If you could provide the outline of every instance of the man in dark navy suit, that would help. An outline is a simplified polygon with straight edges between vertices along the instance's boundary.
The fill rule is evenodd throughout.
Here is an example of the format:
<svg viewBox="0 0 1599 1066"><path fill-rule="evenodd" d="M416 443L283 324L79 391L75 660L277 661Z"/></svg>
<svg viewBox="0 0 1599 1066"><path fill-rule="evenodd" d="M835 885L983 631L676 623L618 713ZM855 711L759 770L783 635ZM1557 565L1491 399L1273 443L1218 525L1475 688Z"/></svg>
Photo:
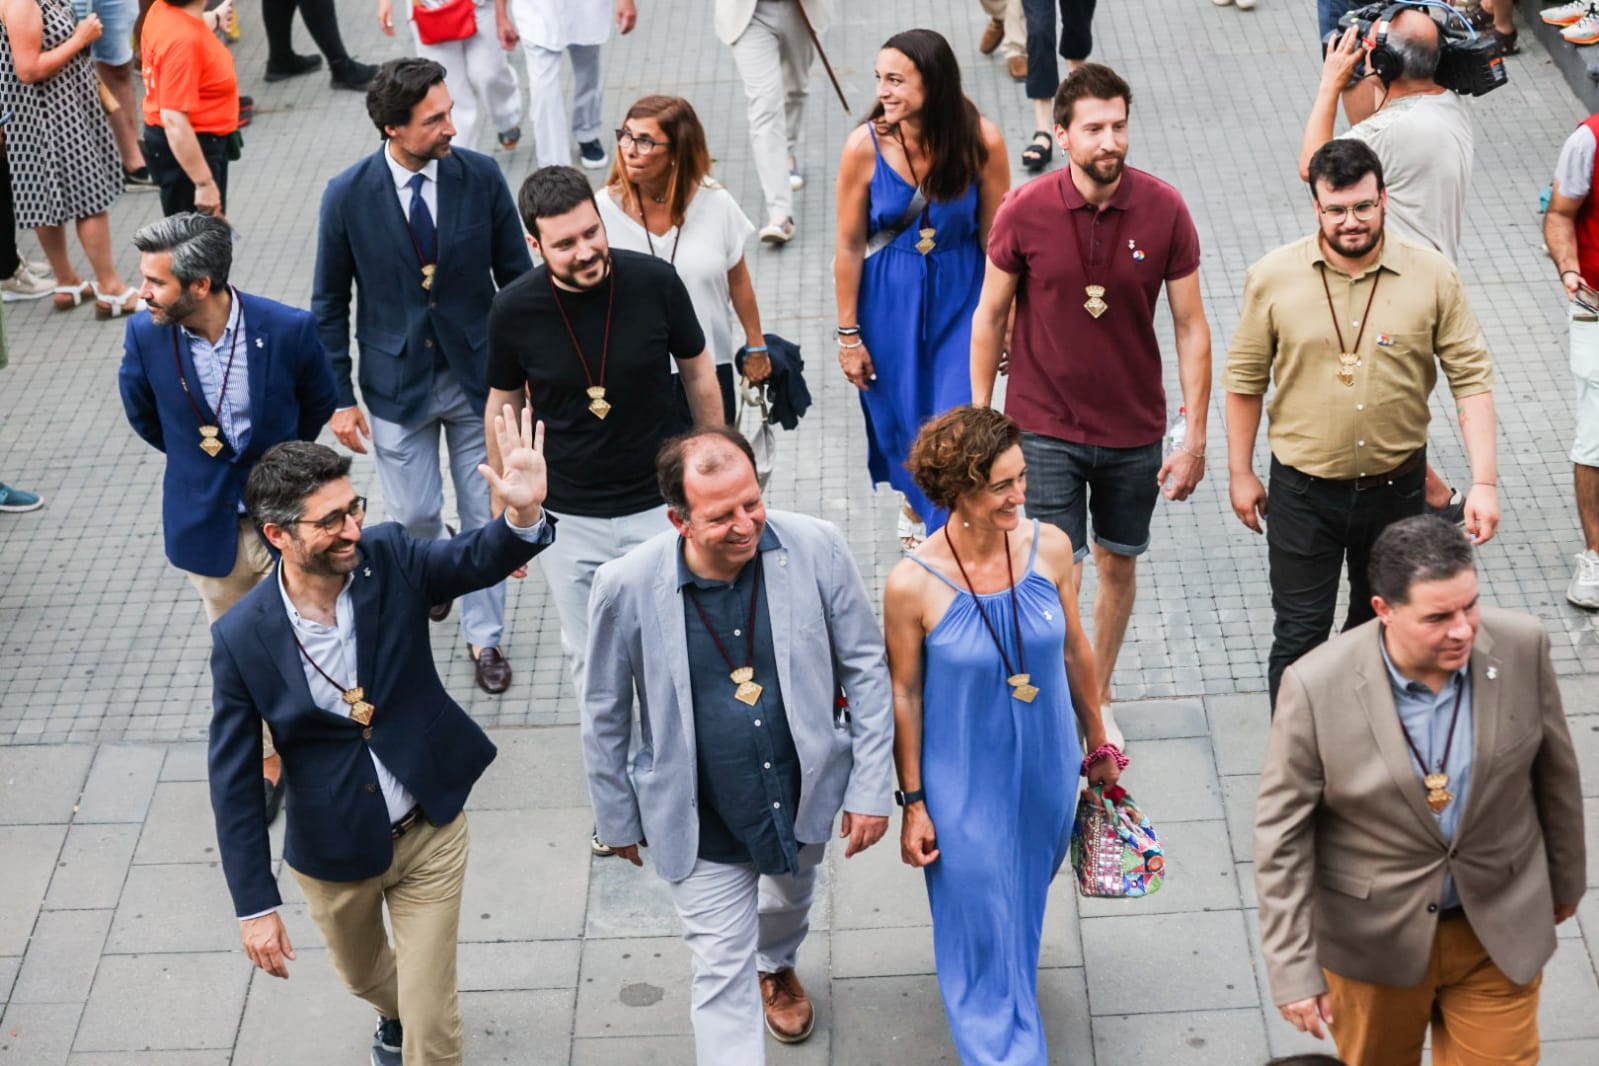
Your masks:
<svg viewBox="0 0 1599 1066"><path fill-rule="evenodd" d="M132 239L141 253L142 291L149 310L128 321L119 384L128 419L138 435L167 456L162 497L166 556L186 574L202 598L209 623L214 623L272 569L272 557L244 511L244 486L253 464L271 446L288 440L313 440L336 406L332 371L310 314L229 287L233 243L227 222L187 211L146 225ZM281 767L269 734L264 734L262 775L269 822L275 817L282 798Z"/></svg>
<svg viewBox="0 0 1599 1066"><path fill-rule="evenodd" d="M444 67L430 59L409 58L387 62L367 92L367 111L385 141L381 148L332 179L322 199L313 304L324 344L332 358L340 399L330 425L342 445L362 454L372 440L387 513L414 537L433 540L447 536L439 447L440 431L445 435L462 530L478 528L491 520L490 494L474 471L486 458L483 412L487 401L486 323L495 292L533 265L509 190L497 164L487 156L450 146L454 133ZM504 587L498 584L463 599L461 633L476 661L476 683L490 694L506 691L512 672L500 649L504 617ZM352 285L360 293L355 333L360 349L359 383L371 422L361 413L351 381L350 312ZM433 618L441 622L449 610L449 602L435 605Z"/></svg>
<svg viewBox="0 0 1599 1066"><path fill-rule="evenodd" d="M428 606L499 582L554 540L554 520L541 512L546 489L542 427L507 410L494 426L504 474L478 468L507 505L503 518L452 539L415 539L393 522L362 530L366 503L347 478L351 459L318 444L290 442L269 450L252 472L245 492L251 516L282 558L276 569L213 628L214 714L210 730L209 781L223 866L251 962L283 978L294 955L282 918L266 825L251 783L263 720L277 739L290 795L284 852L345 985L380 1013L371 1056L375 1066L416 1065L461 1066L462 1027L456 987L456 941L469 844L463 806L469 791L495 755L495 746L443 689L433 662L428 635ZM383 926L385 904L400 954L391 947Z"/></svg>

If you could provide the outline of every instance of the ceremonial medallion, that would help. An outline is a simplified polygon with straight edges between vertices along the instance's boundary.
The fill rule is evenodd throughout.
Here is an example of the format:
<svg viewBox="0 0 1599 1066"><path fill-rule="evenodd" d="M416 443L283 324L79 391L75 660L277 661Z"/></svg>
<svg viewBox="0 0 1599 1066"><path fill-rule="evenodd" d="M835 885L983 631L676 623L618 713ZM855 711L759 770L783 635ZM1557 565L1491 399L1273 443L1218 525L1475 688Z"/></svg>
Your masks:
<svg viewBox="0 0 1599 1066"><path fill-rule="evenodd" d="M924 256L930 253L936 245L934 238L937 230L930 226L919 229L920 240L915 244L915 248Z"/></svg>
<svg viewBox="0 0 1599 1066"><path fill-rule="evenodd" d="M606 390L604 386L591 386L586 390L590 400L588 407L589 411L597 417L603 420L608 414L611 409L611 405L605 399Z"/></svg>
<svg viewBox="0 0 1599 1066"><path fill-rule="evenodd" d="M431 290L434 280L436 272L436 264L429 263L421 266L421 274L422 278L421 287L425 290Z"/></svg>
<svg viewBox="0 0 1599 1066"><path fill-rule="evenodd" d="M1355 367L1360 364L1356 353L1344 352L1338 355L1339 368L1337 372L1338 380L1347 387L1353 387L1355 383Z"/></svg>
<svg viewBox="0 0 1599 1066"><path fill-rule="evenodd" d="M1030 684L1030 675L1025 673L1018 673L1007 678L1007 682L1012 688L1011 696L1025 703L1031 703L1036 697L1040 690Z"/></svg>
<svg viewBox="0 0 1599 1066"><path fill-rule="evenodd" d="M342 698L351 709L350 716L353 720L363 725L369 724L376 708L364 700L364 689L360 687L353 687L342 692Z"/></svg>
<svg viewBox="0 0 1599 1066"><path fill-rule="evenodd" d="M763 692L763 686L753 681L753 666L744 666L733 670L729 676L732 681L736 684L735 699L749 706L754 706Z"/></svg>
<svg viewBox="0 0 1599 1066"><path fill-rule="evenodd" d="M1426 800L1429 807L1434 813L1441 813L1454 798L1453 794L1447 791L1449 776L1441 772L1426 775L1423 779L1423 783L1428 790Z"/></svg>
<svg viewBox="0 0 1599 1066"><path fill-rule="evenodd" d="M219 426L214 425L203 425L198 428L201 436L199 447L209 456L215 458L223 449L224 445L220 438Z"/></svg>
<svg viewBox="0 0 1599 1066"><path fill-rule="evenodd" d="M1096 319L1103 315L1108 309L1108 304L1103 298L1106 291L1105 287L1100 285L1089 285L1084 288L1088 298L1083 305L1085 309L1092 317Z"/></svg>

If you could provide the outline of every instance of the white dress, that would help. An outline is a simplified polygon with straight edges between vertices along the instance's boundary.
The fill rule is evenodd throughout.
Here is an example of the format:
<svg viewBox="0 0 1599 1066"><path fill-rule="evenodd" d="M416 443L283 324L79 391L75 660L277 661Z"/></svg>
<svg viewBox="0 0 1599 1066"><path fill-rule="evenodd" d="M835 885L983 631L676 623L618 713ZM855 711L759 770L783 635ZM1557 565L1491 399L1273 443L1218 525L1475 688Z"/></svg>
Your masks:
<svg viewBox="0 0 1599 1066"><path fill-rule="evenodd" d="M620 206L606 189L595 195L610 247L646 253L672 262L685 285L706 339L706 346L717 365L730 365L742 340L735 342L728 272L744 258L746 244L755 228L727 189L708 178L688 205L683 226L670 229L663 235L647 234L643 226Z"/></svg>

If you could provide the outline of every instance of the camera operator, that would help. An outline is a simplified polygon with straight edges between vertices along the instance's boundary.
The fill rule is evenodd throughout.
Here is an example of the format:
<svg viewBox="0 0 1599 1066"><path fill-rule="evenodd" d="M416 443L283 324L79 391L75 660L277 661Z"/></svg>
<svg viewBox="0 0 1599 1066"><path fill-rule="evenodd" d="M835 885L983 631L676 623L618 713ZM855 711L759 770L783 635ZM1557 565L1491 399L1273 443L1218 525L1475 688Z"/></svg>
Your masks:
<svg viewBox="0 0 1599 1066"><path fill-rule="evenodd" d="M1398 13L1387 26L1385 47L1398 58L1397 73L1390 82L1370 72L1346 93L1353 74L1363 61L1371 69L1369 51L1362 43L1359 26L1350 26L1327 51L1317 95L1305 128L1299 165L1300 178L1308 180L1310 159L1333 136L1337 106L1341 95L1352 126L1344 136L1364 141L1382 163L1388 195L1386 218L1389 232L1438 251L1455 263L1458 259L1462 215L1472 168L1474 148L1471 121L1460 98L1434 81L1443 45L1439 24L1423 10L1411 9ZM1429 509L1457 523L1463 516L1464 499L1428 465L1424 498Z"/></svg>

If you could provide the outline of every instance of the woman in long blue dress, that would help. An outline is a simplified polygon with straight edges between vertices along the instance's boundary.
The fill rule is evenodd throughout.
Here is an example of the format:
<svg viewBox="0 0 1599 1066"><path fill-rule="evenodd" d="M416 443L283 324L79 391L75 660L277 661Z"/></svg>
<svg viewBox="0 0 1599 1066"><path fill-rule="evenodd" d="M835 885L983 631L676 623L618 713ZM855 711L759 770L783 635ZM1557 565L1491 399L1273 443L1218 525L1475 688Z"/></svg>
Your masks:
<svg viewBox="0 0 1599 1066"><path fill-rule="evenodd" d="M1009 171L1001 133L963 95L958 65L946 40L932 30L914 29L890 37L876 58L877 103L869 119L847 139L840 165L835 279L840 363L847 379L861 391L869 448L869 470L875 485L887 482L906 497L900 536L914 542L941 525L945 515L916 486L902 466L920 425L931 416L970 401L970 324L983 280L987 232L993 215L1009 186ZM908 210L921 190L922 206Z"/></svg>
<svg viewBox="0 0 1599 1066"><path fill-rule="evenodd" d="M1051 523L1020 523L1026 478L1017 423L996 410L963 406L928 422L910 451L909 466L926 496L951 513L948 523L891 572L885 592L885 626L896 716L895 754L903 805L902 860L924 870L931 908L937 976L954 1042L966 1066L1045 1066L1049 1060L1037 997L1038 959L1048 887L1066 858L1079 788L1082 734L1093 752L1105 744L1093 651L1078 619L1070 538ZM1112 758L1091 765L1091 783L1112 785L1120 774Z"/></svg>

